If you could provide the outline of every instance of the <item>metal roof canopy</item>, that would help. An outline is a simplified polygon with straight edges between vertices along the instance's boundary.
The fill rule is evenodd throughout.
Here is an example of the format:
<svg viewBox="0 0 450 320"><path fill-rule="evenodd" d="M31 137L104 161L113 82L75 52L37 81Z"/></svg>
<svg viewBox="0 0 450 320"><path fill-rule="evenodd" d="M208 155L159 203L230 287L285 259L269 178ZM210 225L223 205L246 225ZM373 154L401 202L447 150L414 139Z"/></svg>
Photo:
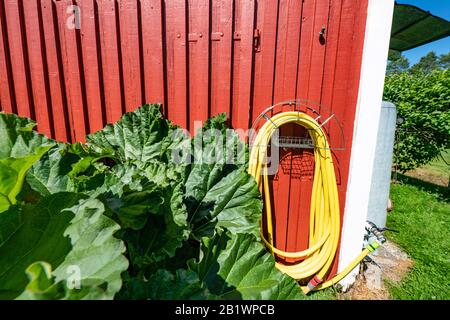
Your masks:
<svg viewBox="0 0 450 320"><path fill-rule="evenodd" d="M395 6L392 27L390 45L390 50L401 51L406 51L437 40L450 36L450 22L440 17L436 16L413 5L401 4L396 3Z"/></svg>

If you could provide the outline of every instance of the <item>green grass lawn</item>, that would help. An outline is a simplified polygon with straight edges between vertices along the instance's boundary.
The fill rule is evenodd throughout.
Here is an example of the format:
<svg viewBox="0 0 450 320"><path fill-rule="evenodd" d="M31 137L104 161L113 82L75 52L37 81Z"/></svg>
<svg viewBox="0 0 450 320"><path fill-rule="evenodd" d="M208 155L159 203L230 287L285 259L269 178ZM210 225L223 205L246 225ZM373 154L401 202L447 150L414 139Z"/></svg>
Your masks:
<svg viewBox="0 0 450 320"><path fill-rule="evenodd" d="M444 152L438 157L434 160L429 163L414 170L408 171L406 175L426 181L435 184L446 187L449 185L450 171L450 149Z"/></svg>
<svg viewBox="0 0 450 320"><path fill-rule="evenodd" d="M394 210L388 214L388 227L399 230L399 233L388 233L389 238L401 246L411 257L414 261L413 268L399 284L388 284L392 298L397 299L450 299L450 199L448 189L423 182L417 179L401 176L401 183L391 185L391 198L394 204Z"/></svg>
<svg viewBox="0 0 450 320"><path fill-rule="evenodd" d="M442 153L442 157L439 157L423 167L425 169L432 175L448 177L450 172L450 166L449 168L450 160L450 149Z"/></svg>
<svg viewBox="0 0 450 320"><path fill-rule="evenodd" d="M392 299L406 299L410 300L427 299L441 299L450 300L450 189L445 186L441 186L412 177L398 174L399 183L391 185L391 198L394 204L394 210L388 214L387 226L400 232L398 233L386 232L387 237L402 247L414 261L413 267L400 283L387 283ZM436 176L448 175L448 167L441 159L427 165L425 170L433 172ZM308 299L335 299L339 296L332 288L309 295ZM450 150L446 154L446 161L450 162Z"/></svg>

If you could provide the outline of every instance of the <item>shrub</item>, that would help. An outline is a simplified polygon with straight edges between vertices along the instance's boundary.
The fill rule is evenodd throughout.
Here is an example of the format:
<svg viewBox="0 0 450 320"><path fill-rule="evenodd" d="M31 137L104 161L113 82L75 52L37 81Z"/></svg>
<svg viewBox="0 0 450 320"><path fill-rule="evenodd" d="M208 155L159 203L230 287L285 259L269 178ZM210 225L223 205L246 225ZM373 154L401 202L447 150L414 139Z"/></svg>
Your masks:
<svg viewBox="0 0 450 320"><path fill-rule="evenodd" d="M416 168L429 162L439 156L442 151L450 147L450 70L437 70L427 74L422 73L412 74L408 73L392 74L386 77L384 95L384 99L394 103L397 107L398 116L403 118L403 122L397 126L397 137L394 149L394 162L400 171L404 172Z"/></svg>

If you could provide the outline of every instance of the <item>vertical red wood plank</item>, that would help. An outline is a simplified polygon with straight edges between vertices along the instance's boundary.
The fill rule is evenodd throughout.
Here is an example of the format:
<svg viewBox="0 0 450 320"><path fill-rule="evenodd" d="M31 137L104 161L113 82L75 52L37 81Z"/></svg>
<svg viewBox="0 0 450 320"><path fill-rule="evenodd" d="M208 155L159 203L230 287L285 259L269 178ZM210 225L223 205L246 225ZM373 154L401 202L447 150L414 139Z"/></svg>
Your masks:
<svg viewBox="0 0 450 320"><path fill-rule="evenodd" d="M317 1L313 0L305 0L303 5L302 20L301 31L300 46L298 70L298 78L296 91L297 93L297 97L301 99L308 99L309 84L311 68L313 45L313 43L316 38L314 33L315 11Z"/></svg>
<svg viewBox="0 0 450 320"><path fill-rule="evenodd" d="M231 88L231 55L233 36L233 1L222 0L212 1L211 52L211 107L210 116L214 116L218 114L226 112L229 117L231 113L231 100L230 96Z"/></svg>
<svg viewBox="0 0 450 320"><path fill-rule="evenodd" d="M297 68L299 44L300 24L302 5L300 1L291 1L281 0L279 6L278 26L277 37L276 64L274 90L274 103L287 100L291 100L295 95L295 89L296 75L293 71ZM295 153L291 150L286 150L282 149L280 152L280 166L278 172L278 181L274 182L278 185L278 191L275 195L277 203L275 211L277 225L276 232L278 233L276 245L285 250L291 249L292 243L288 237L288 231L291 213L289 209L290 198L292 193L291 190L292 160ZM294 126L286 125L280 131L280 135L285 135L289 136L294 134Z"/></svg>
<svg viewBox="0 0 450 320"><path fill-rule="evenodd" d="M34 103L35 111L35 115L37 123L37 129L42 133L49 137L53 136L52 131L52 122L51 115L49 111L49 103L47 95L46 82L46 71L44 68L43 45L41 42L41 35L38 6L37 0L31 0L29 1L23 1L25 27L27 36L27 44L30 68L30 73L32 88L32 96Z"/></svg>
<svg viewBox="0 0 450 320"><path fill-rule="evenodd" d="M255 54L254 86L252 115L252 122L259 116L262 111L273 103L273 94L276 46L277 28L278 6L278 1L261 1L256 4L258 5L257 12L257 24L256 28L260 31L260 51Z"/></svg>
<svg viewBox="0 0 450 320"><path fill-rule="evenodd" d="M336 62L338 50L338 44L340 27L342 0L330 0L329 22L328 23L325 37L326 41L326 48L324 64L321 98L320 103L330 109L333 107L333 91L335 80Z"/></svg>
<svg viewBox="0 0 450 320"><path fill-rule="evenodd" d="M101 56L103 69L103 80L105 96L106 116L107 123L114 123L120 118L123 112L122 99L121 73L120 64L118 42L118 37L119 35L117 31L118 27L116 23L116 14L115 0L104 0L100 1L97 1L99 20Z"/></svg>
<svg viewBox="0 0 450 320"><path fill-rule="evenodd" d="M300 149L292 150L290 184L289 217L288 220L287 239L288 243L287 248L290 251L300 251L308 248L310 215L310 209L312 190L312 185L314 173L314 157L312 150ZM296 125L293 129L293 136L306 136L306 130Z"/></svg>
<svg viewBox="0 0 450 320"><path fill-rule="evenodd" d="M325 37L326 43L326 50L325 55L323 76L321 98L320 105L329 110L324 110L323 114L328 114L334 110L338 111L337 115L340 121L346 120L339 117L342 116L338 110L343 108L338 106L334 100L334 93L336 70L336 66L340 33L341 14L342 6L342 0L330 0L330 5L329 20ZM346 151L332 151L336 174L341 210L343 213L345 201L341 198L345 196L345 191L343 188L339 162L346 152L350 152L350 150ZM330 136L330 145L339 148L344 147L344 141L342 141L341 131L338 125L335 121L330 121L324 126Z"/></svg>
<svg viewBox="0 0 450 320"><path fill-rule="evenodd" d="M338 51L336 62L335 80L333 98L333 110L341 121L344 130L345 144L345 151L335 151L336 158L337 174L340 184L338 190L340 202L341 222L341 227L344 213L350 161L354 125L359 88L362 58L363 52L367 12L368 0L353 2L355 1L344 0L342 4L341 19L339 36ZM336 273L339 253L335 259L331 275ZM337 135L338 129L332 130L332 134Z"/></svg>
<svg viewBox="0 0 450 320"><path fill-rule="evenodd" d="M232 126L237 129L247 129L249 125L250 117L251 89L253 61L253 44L254 26L255 4L255 0L236 0L235 5L235 31L234 38L238 41L234 41L233 60L234 71L233 72L233 89L232 112Z"/></svg>
<svg viewBox="0 0 450 320"><path fill-rule="evenodd" d="M27 117L34 117L32 109L29 84L27 78L27 72L28 70L26 64L25 50L24 36L26 31L21 28L21 20L19 10L19 4L17 0L5 0L5 12L9 43L13 82L14 80L15 96L17 107L17 111L20 116Z"/></svg>
<svg viewBox="0 0 450 320"><path fill-rule="evenodd" d="M276 247L282 250L286 250L286 242L289 199L290 185L289 181L290 173L282 169L290 164L290 152L280 148L279 159L279 165L277 173L272 182L272 189L274 201L274 228L275 232L274 239L274 243ZM284 0L280 0L279 8L277 37L276 52L276 56L273 98L275 103L284 100L284 84L285 62L288 33L287 27L288 21L288 2ZM278 133L281 135L286 135L286 126L283 126ZM288 130L287 134L291 134L291 130Z"/></svg>
<svg viewBox="0 0 450 320"><path fill-rule="evenodd" d="M312 46L311 53L312 51L310 66L309 83L307 99L314 102L320 102L322 87L326 45L326 38L328 26L327 27L330 8L329 0L318 1L316 5L313 30L312 35ZM323 27L324 29L324 35L320 36Z"/></svg>
<svg viewBox="0 0 450 320"><path fill-rule="evenodd" d="M168 118L178 125L184 128L188 127L187 91L187 49L186 10L186 1L182 0L174 0L166 2L166 24L167 58L167 96Z"/></svg>
<svg viewBox="0 0 450 320"><path fill-rule="evenodd" d="M126 112L133 111L142 104L142 91L140 67L140 60L139 29L138 21L137 0L120 0L119 3L120 29L120 34L123 74L123 78Z"/></svg>
<svg viewBox="0 0 450 320"><path fill-rule="evenodd" d="M291 151L280 147L279 154L279 159L278 170L275 176L271 177L271 186L273 197L273 209L274 237L274 243L276 247L282 250L287 250L287 238L288 216L290 189L290 176L291 172L290 168L292 155ZM282 126L279 131L279 136L284 136L292 134L292 126ZM285 260L284 258L279 260Z"/></svg>
<svg viewBox="0 0 450 320"><path fill-rule="evenodd" d="M209 6L209 0L197 0L195 1L189 1L189 27L188 31L189 57L189 129L191 133L195 134L194 121L204 121L208 119L209 101L209 29L210 31L209 20L210 9Z"/></svg>
<svg viewBox="0 0 450 320"><path fill-rule="evenodd" d="M0 3L0 110L11 114L14 110L13 95L14 93L10 83L10 75L8 69L10 65L9 48L7 40L4 36L7 32L4 28L5 23L4 16L3 3Z"/></svg>
<svg viewBox="0 0 450 320"><path fill-rule="evenodd" d="M64 86L61 62L59 58L61 54L54 23L56 17L54 16L52 0L41 0L40 3L42 15L42 22L44 37L48 72L49 90L50 94L48 99L51 104L51 110L53 119L54 133L54 138L60 141L69 141L71 137L68 133L69 125L67 107L65 99Z"/></svg>
<svg viewBox="0 0 450 320"><path fill-rule="evenodd" d="M95 6L95 0L78 0L78 6L80 7L81 21L81 35L82 53L84 64L84 69L86 92L86 97L88 109L88 115L91 133L101 130L104 126L103 117L101 90L98 58L97 37L96 25Z"/></svg>
<svg viewBox="0 0 450 320"><path fill-rule="evenodd" d="M333 114L334 112L344 128L345 144L346 152L339 151L333 152L339 165L335 167L337 176L341 176L347 177L346 168L349 164L349 159L351 151L351 141L353 134L353 123L355 118L356 102L358 91L358 86L351 85L352 82L351 75L354 74L352 68L353 66L360 70L355 61L361 61L361 57L354 57L356 47L363 45L355 42L355 37L358 37L358 33L364 33L364 27L360 30L356 30L356 17L362 13L358 10L359 6L349 1L343 0L341 4L340 23L338 33L337 53L334 61L330 61L335 65L333 85L330 104ZM339 179L339 194L341 202L341 211L343 212L345 200L345 192L343 192L343 183L346 184L346 179L343 180ZM330 122L329 130L331 135L330 140L339 138L340 131L337 127L336 123ZM356 96L354 102L350 101L352 95ZM359 73L355 75L359 84ZM325 80L330 81L329 74ZM325 96L323 102L327 101L327 96ZM362 55L362 51L358 54ZM354 32L347 32L351 30Z"/></svg>
<svg viewBox="0 0 450 320"><path fill-rule="evenodd" d="M64 77L68 101L69 110L69 114L71 114L71 129L73 140L83 142L85 141L85 137L89 130L89 124L86 123L87 117L84 107L83 96L84 89L82 83L82 79L80 71L83 66L81 64L77 44L77 33L76 29L69 28L67 24L68 20L73 13L68 8L73 5L72 1L68 0L64 1L57 1L56 4L58 15L59 30L65 78Z"/></svg>
<svg viewBox="0 0 450 320"><path fill-rule="evenodd" d="M300 46L298 70L297 93L298 98L305 99L312 102L316 102L320 101L320 97L323 73L323 68L325 52L325 44L319 35L323 25L327 27L329 4L327 0L319 1L305 0L303 5L302 14L302 23L300 39ZM291 195L295 194L299 196L291 197L289 207L290 216L288 234L289 243L292 245L291 249L296 251L308 248L311 197L313 177L314 157L312 153L307 150L301 150L292 160L292 166L299 172L300 176L291 176ZM305 130L296 126L294 129L294 135L305 136Z"/></svg>
<svg viewBox="0 0 450 320"><path fill-rule="evenodd" d="M299 49L300 25L302 13L302 2L293 0L281 0L279 10L278 32L276 60L274 99L274 104L282 101L295 99L295 95L297 76L298 55Z"/></svg>
<svg viewBox="0 0 450 320"><path fill-rule="evenodd" d="M162 12L161 0L141 0L142 34L143 56L143 62L145 85L145 103L164 103L164 69L163 46ZM164 104L164 110L166 107Z"/></svg>
<svg viewBox="0 0 450 320"><path fill-rule="evenodd" d="M296 86L300 30L301 26L302 2L290 0L280 0L278 19L276 62L274 90L274 103L294 99ZM296 221L291 221L292 217L296 218L298 213L289 211L290 198L292 198L294 194L291 190L293 184L300 182L298 180L291 183L292 167L292 163L295 153L291 150L280 149L280 166L278 170L278 180L274 181L273 189L278 191L273 195L276 202L275 213L276 227L275 232L277 233L276 242L277 247L286 250L291 250L295 242L290 238L292 233L288 232L288 228L296 228ZM294 125L286 125L280 131L280 135L285 135L290 136L294 134ZM294 197L299 195L296 192Z"/></svg>

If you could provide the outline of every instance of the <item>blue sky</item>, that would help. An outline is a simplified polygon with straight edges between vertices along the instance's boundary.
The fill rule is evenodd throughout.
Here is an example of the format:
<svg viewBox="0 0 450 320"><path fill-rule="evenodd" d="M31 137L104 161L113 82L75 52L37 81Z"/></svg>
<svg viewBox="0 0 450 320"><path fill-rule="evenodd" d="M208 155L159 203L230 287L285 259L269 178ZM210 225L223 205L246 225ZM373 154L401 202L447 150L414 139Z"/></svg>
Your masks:
<svg viewBox="0 0 450 320"><path fill-rule="evenodd" d="M397 3L402 4L410 4L418 7L424 10L428 11L432 14L441 17L445 19L450 20L450 0L397 0ZM403 52L403 55L407 57L410 61L411 65L419 61L420 58L425 55L430 51L434 51L438 54L442 54L450 52L450 37L446 38L442 39L417 48L406 51Z"/></svg>

